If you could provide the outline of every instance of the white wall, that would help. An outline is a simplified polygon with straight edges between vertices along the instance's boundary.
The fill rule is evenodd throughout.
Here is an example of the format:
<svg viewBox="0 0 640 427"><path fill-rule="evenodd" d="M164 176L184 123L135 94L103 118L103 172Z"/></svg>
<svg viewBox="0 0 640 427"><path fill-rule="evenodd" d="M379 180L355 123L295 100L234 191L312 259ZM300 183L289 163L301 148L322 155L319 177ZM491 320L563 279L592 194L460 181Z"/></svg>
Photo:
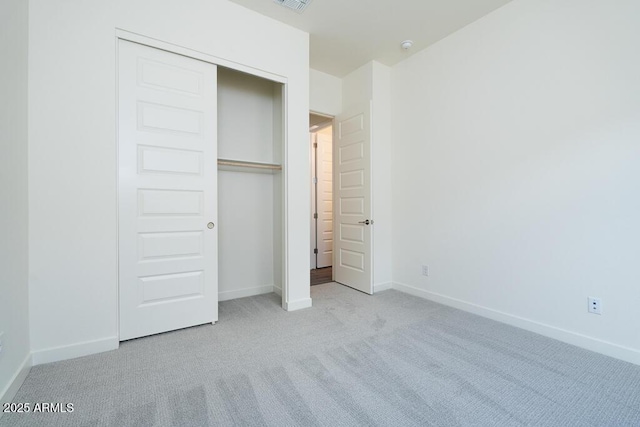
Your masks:
<svg viewBox="0 0 640 427"><path fill-rule="evenodd" d="M372 217L374 221L373 232L373 272L374 290L381 290L389 287L392 279L391 258L391 232L392 228L391 207L392 202L391 179L391 69L373 60L343 78L342 85L343 110L347 110L354 104L371 101L373 105L371 141L372 169Z"/></svg>
<svg viewBox="0 0 640 427"><path fill-rule="evenodd" d="M218 176L218 204L219 300L225 300L271 292L274 285L274 229L268 225L274 222L274 180L271 174L219 170ZM280 85L267 80L219 67L218 72L218 158L268 163L274 163L274 144L272 140L274 132L274 86Z"/></svg>
<svg viewBox="0 0 640 427"><path fill-rule="evenodd" d="M116 163L116 27L125 30L286 77L288 81L288 107L286 120L289 141L285 166L288 179L285 184L288 193L287 278L290 284L287 307L298 308L310 305L307 261L309 198L308 144L294 143L308 138L308 35L302 32L224 0L189 0L178 2L167 0L119 0L107 2L32 0L30 6L29 123L30 241L30 306L32 350L37 363L114 348L117 344Z"/></svg>
<svg viewBox="0 0 640 427"><path fill-rule="evenodd" d="M373 61L372 61L355 70L347 75L342 80L342 109L343 111L356 104L369 101L373 98Z"/></svg>
<svg viewBox="0 0 640 427"><path fill-rule="evenodd" d="M0 198L2 205L0 212L0 269L2 277L0 281L0 331L3 349L0 355L0 402L12 400L30 365L28 302L28 188L27 161L28 152L27 87L28 33L28 3L21 0L11 0L0 3L0 54L4 65L0 69L0 140L1 147L0 164Z"/></svg>
<svg viewBox="0 0 640 427"><path fill-rule="evenodd" d="M392 189L391 183L392 177L392 167L391 158L392 146L391 123L391 69L387 66L374 61L372 65L372 98L373 102L372 117L372 170L373 218L375 222L373 226L374 248L374 286L380 290L390 286L392 279Z"/></svg>
<svg viewBox="0 0 640 427"><path fill-rule="evenodd" d="M334 116L339 114L342 110L342 79L316 70L310 69L309 72L310 78L309 82L310 96L309 102L310 104L310 110L316 112Z"/></svg>
<svg viewBox="0 0 640 427"><path fill-rule="evenodd" d="M640 270L638 266L640 219L640 58L638 54L640 3L634 0L517 0L393 67L393 277L399 288L473 311L640 364ZM587 314L587 296L602 297L603 315ZM430 277L421 276L421 264L429 264Z"/></svg>

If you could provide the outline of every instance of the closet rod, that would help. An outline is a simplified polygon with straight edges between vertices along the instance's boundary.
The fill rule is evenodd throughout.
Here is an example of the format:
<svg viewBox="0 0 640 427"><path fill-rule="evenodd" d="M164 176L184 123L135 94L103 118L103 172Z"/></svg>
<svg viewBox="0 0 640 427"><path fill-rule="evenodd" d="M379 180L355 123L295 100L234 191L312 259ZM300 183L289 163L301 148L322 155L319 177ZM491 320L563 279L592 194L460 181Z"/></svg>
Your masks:
<svg viewBox="0 0 640 427"><path fill-rule="evenodd" d="M224 159L218 159L217 164L223 166L242 167L259 169L276 171L277 170L281 170L283 166L276 164L260 163L254 162L234 160Z"/></svg>

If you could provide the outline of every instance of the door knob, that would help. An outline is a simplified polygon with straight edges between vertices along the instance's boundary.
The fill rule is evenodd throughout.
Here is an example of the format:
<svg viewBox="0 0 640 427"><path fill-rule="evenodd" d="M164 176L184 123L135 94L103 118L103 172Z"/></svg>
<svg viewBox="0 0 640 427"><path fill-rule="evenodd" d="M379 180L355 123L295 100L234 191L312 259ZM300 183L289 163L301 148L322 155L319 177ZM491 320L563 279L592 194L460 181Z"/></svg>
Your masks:
<svg viewBox="0 0 640 427"><path fill-rule="evenodd" d="M364 221L360 221L357 223L362 224L369 225L371 223L369 219L368 219Z"/></svg>
<svg viewBox="0 0 640 427"><path fill-rule="evenodd" d="M209 229L213 229L215 225L213 222L209 222L207 225L207 226Z"/></svg>

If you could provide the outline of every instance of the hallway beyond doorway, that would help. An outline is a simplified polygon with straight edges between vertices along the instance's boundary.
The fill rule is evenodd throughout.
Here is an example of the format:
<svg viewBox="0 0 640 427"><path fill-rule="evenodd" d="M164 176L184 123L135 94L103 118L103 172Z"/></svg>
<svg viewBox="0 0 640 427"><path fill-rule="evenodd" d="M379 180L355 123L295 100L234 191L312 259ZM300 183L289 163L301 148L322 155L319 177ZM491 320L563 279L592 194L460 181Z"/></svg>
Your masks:
<svg viewBox="0 0 640 427"><path fill-rule="evenodd" d="M310 270L310 279L311 286L332 282L333 281L332 276L332 266L323 268L315 269Z"/></svg>

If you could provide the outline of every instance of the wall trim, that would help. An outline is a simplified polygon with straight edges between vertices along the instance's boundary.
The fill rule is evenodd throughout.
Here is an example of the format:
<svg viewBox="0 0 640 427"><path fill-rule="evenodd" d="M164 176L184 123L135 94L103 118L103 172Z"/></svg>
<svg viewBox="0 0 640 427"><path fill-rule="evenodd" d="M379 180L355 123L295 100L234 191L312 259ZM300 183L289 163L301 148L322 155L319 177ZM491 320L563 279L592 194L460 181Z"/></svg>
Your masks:
<svg viewBox="0 0 640 427"><path fill-rule="evenodd" d="M273 291L276 295L281 296L282 296L282 288L275 285L273 287Z"/></svg>
<svg viewBox="0 0 640 427"><path fill-rule="evenodd" d="M126 40L167 51L189 57L239 71L266 79L284 84L288 81L287 77L257 68L228 60L199 51L171 43L119 28L116 28L116 38Z"/></svg>
<svg viewBox="0 0 640 427"><path fill-rule="evenodd" d="M12 401L28 375L32 366L32 357L30 353L29 353L22 362L9 382L2 392L0 394L0 403L8 403ZM2 411L0 411L0 419L2 416Z"/></svg>
<svg viewBox="0 0 640 427"><path fill-rule="evenodd" d="M274 292L274 285L268 285L266 286L261 286L241 289L237 290L220 292L218 294L218 301L225 301L240 298L259 295Z"/></svg>
<svg viewBox="0 0 640 427"><path fill-rule="evenodd" d="M312 307L312 299L310 298L305 298L297 300L286 302L285 305L285 310L288 311L294 311L298 310Z"/></svg>
<svg viewBox="0 0 640 427"><path fill-rule="evenodd" d="M33 351L32 356L33 366L60 361L76 358L117 349L119 346L119 338L116 336L57 347L53 347L41 350Z"/></svg>
<svg viewBox="0 0 640 427"><path fill-rule="evenodd" d="M393 287L393 282L383 282L385 283L374 284L374 294L378 292L379 292L394 288Z"/></svg>
<svg viewBox="0 0 640 427"><path fill-rule="evenodd" d="M408 294L426 299L491 319L573 345L631 363L640 365L640 350L638 350L595 338L525 318L506 313L468 302L401 283L394 282L392 288Z"/></svg>

